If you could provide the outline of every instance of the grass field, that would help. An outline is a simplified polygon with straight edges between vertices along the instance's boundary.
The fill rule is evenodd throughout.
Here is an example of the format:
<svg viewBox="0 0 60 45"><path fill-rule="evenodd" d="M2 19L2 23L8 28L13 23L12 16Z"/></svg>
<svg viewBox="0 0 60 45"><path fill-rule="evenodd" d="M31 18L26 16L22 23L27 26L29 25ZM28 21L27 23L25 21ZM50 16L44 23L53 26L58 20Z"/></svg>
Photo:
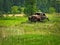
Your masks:
<svg viewBox="0 0 60 45"><path fill-rule="evenodd" d="M0 45L60 45L60 14L46 14L48 17L50 21L45 20L44 22L39 22L33 23L35 22L29 22L27 18L28 17L4 17L2 18L1 16L0 21Z"/></svg>

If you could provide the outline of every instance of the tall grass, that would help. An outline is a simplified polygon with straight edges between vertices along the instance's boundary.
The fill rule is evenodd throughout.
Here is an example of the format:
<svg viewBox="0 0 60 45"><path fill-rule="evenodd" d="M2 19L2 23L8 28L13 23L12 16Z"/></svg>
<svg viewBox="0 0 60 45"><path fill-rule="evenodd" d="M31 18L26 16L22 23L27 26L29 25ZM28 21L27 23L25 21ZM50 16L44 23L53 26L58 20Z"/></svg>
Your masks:
<svg viewBox="0 0 60 45"><path fill-rule="evenodd" d="M1 17L0 20L0 26L12 26L22 23L20 22L24 22L28 19L25 17Z"/></svg>
<svg viewBox="0 0 60 45"><path fill-rule="evenodd" d="M29 22L27 18L28 17L6 17L0 18L0 36L2 36L0 39L0 45L60 45L60 16L55 14L45 14L48 16L49 20L50 21L39 22L33 23L35 22Z"/></svg>
<svg viewBox="0 0 60 45"><path fill-rule="evenodd" d="M3 39L1 45L60 45L60 37L53 35L23 35L21 36L15 36L9 37L5 39Z"/></svg>

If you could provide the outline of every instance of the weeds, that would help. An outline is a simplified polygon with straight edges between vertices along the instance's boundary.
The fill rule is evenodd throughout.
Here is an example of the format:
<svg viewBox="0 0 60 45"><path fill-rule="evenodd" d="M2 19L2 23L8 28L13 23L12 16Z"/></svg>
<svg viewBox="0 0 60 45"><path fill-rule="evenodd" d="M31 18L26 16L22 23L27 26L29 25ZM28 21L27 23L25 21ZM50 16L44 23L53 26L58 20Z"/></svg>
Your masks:
<svg viewBox="0 0 60 45"><path fill-rule="evenodd" d="M3 39L0 39L1 40L3 41L0 41L0 45L60 45L60 17L54 14L47 14L48 17L50 21L46 21L46 20L43 22L39 22L33 23L35 22L29 22L27 18L28 17L6 17L0 18L0 33L1 35L0 36L2 36ZM6 37L3 38L4 35ZM2 33L1 31L2 29Z"/></svg>

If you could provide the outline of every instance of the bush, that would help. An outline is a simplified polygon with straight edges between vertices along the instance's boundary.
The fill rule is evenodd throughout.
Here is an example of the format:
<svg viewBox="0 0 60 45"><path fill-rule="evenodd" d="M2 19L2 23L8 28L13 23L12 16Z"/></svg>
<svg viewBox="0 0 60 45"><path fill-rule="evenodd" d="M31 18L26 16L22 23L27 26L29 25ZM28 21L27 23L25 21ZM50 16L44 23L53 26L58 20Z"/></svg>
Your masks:
<svg viewBox="0 0 60 45"><path fill-rule="evenodd" d="M49 9L49 13L55 13L56 11L56 9L54 7L50 7Z"/></svg>
<svg viewBox="0 0 60 45"><path fill-rule="evenodd" d="M18 11L19 7L18 6L15 6L11 7L11 13L17 14L15 13L20 13L19 9Z"/></svg>

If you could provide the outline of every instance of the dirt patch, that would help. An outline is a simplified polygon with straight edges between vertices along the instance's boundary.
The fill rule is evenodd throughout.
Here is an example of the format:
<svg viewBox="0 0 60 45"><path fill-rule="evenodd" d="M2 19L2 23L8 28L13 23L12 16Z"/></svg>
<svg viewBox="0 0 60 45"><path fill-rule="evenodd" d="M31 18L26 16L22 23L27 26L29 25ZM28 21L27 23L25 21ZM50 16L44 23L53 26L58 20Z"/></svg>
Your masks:
<svg viewBox="0 0 60 45"><path fill-rule="evenodd" d="M21 16L19 17L26 15L24 14L5 14L2 16L7 17L7 16L12 17L13 16L17 17Z"/></svg>

